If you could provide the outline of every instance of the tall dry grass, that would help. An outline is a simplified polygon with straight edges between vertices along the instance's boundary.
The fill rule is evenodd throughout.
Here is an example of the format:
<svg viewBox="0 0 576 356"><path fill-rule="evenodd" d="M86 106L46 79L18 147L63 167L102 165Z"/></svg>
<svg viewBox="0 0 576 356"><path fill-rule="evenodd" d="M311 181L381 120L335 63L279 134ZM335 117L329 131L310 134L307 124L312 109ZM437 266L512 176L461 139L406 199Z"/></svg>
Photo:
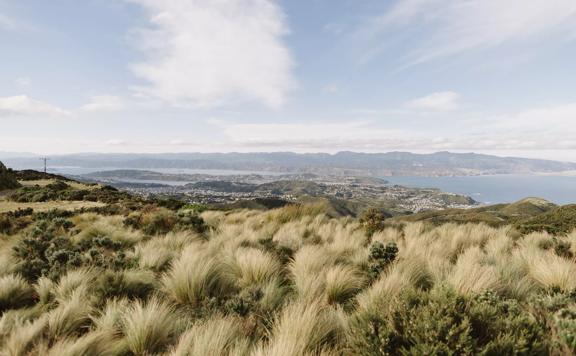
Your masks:
<svg viewBox="0 0 576 356"><path fill-rule="evenodd" d="M561 238L538 232L522 237L510 227L494 228L480 224L445 224L441 226L413 223L386 228L369 236L355 219L331 218L318 206L294 206L271 211L208 211L201 214L211 229L202 235L180 230L152 237L124 226L120 216L103 217L96 214L82 214L72 218L76 226L71 235L73 241L83 241L95 236L105 236L122 244L133 262L120 270L93 268L73 268L55 281L44 277L31 284L14 273L12 256L8 253L20 235L12 236L0 242L0 309L6 309L0 320L0 348L10 355L42 354L53 355L161 354L184 355L343 355L348 339L349 321L358 315L366 315L387 310L405 290L417 292L447 288L462 296L471 297L488 292L527 303L535 296L555 292L568 293L576 288L576 264L569 254L559 255L554 248L559 240L576 253L576 232ZM373 276L371 247L374 242L397 244L397 259ZM105 276L112 276L117 285L102 285Z"/></svg>

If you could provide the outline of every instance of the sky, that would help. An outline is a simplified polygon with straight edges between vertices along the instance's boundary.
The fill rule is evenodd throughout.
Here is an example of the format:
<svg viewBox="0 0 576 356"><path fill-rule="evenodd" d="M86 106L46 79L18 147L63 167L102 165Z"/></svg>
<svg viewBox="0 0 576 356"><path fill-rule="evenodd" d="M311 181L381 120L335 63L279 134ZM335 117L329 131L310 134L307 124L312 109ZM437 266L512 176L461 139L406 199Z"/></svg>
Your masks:
<svg viewBox="0 0 576 356"><path fill-rule="evenodd" d="M347 150L367 152L405 151L420 152L452 151L576 161L576 0L111 0L0 0L0 151L29 152L48 155L78 152L247 152L269 151L332 152Z"/></svg>

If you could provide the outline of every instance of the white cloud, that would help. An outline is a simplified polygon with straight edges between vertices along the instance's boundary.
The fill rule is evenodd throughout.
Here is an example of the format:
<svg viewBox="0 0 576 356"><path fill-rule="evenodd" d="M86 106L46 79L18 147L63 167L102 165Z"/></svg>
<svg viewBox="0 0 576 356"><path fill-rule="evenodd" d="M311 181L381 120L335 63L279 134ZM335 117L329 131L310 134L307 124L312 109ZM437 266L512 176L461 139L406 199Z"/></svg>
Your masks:
<svg viewBox="0 0 576 356"><path fill-rule="evenodd" d="M454 110L458 108L458 101L461 96L457 93L449 91L441 92L434 93L424 97L412 100L407 103L409 107L417 109L433 110L440 111L449 111Z"/></svg>
<svg viewBox="0 0 576 356"><path fill-rule="evenodd" d="M470 50L485 49L513 43L531 43L552 38L559 40L573 40L576 33L574 25L576 18L576 1L572 0L449 0L399 0L387 13L377 20L375 26L377 31L384 31L392 27L404 27L412 29L418 26L423 26L422 36L424 44L413 53L412 64L457 54Z"/></svg>
<svg viewBox="0 0 576 356"><path fill-rule="evenodd" d="M495 152L500 151L528 152L561 150L565 152L572 150L576 158L576 102L559 105L497 114L452 113L442 112L441 116L448 116L448 121L452 122L458 117L459 127L439 126L433 129L428 125L392 129L383 121L386 117L391 118L398 115L384 113L379 120L369 120L359 121L352 118L345 122L325 122L317 121L294 123L236 123L214 120L209 123L218 127L226 139L216 143L223 147L244 150L266 151L293 150L303 152L333 152L341 150L372 151L408 150L413 151L424 150L435 151L442 150ZM441 105L429 100L422 100L426 109L431 107L447 109L452 106ZM406 111L401 117L411 116L414 112Z"/></svg>
<svg viewBox="0 0 576 356"><path fill-rule="evenodd" d="M69 112L56 106L32 99L24 95L19 95L21 96L0 97L0 117L19 116L66 116L70 114Z"/></svg>
<svg viewBox="0 0 576 356"><path fill-rule="evenodd" d="M89 103L81 107L81 110L86 111L116 111L121 110L125 107L125 103L120 97L111 95L99 95L91 97L91 98Z"/></svg>
<svg viewBox="0 0 576 356"><path fill-rule="evenodd" d="M146 61L133 65L133 71L139 77L149 82L148 86L137 88L141 94L157 97L174 105L187 105L211 107L238 101L257 100L271 107L281 107L294 84L291 73L292 63L289 51L281 40L287 32L282 11L274 0L168 0L164 1L148 0L127 0L141 5L147 12L152 28L138 30L137 36L140 47L147 57Z"/></svg>

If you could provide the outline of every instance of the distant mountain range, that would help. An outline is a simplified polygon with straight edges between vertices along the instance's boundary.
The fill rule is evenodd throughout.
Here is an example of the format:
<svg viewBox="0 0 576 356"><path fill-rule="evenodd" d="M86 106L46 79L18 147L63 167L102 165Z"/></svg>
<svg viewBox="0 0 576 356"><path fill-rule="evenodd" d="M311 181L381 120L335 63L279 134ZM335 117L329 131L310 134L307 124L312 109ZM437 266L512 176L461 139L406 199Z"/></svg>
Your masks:
<svg viewBox="0 0 576 356"><path fill-rule="evenodd" d="M576 163L509 157L501 157L481 154L440 152L429 154L417 154L405 152L373 153L341 152L334 154L319 153L307 154L300 154L289 152L275 153L177 153L155 154L76 154L53 156L49 162L51 167L77 167L97 170L122 168L155 170L171 168L187 169L235 170L292 173L308 173L338 175L357 175L380 176L403 175L434 176L467 175L552 173L576 170ZM8 153L3 153L4 161L8 166L19 169L39 167L38 157L26 155L9 157Z"/></svg>

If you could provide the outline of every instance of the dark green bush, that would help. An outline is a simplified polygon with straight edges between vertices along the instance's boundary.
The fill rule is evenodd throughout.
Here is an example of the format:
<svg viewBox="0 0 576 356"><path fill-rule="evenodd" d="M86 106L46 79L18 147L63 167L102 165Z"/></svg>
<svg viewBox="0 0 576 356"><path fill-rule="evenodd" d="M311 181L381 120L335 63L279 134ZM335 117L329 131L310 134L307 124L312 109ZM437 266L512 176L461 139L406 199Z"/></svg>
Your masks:
<svg viewBox="0 0 576 356"><path fill-rule="evenodd" d="M205 231L207 227L203 219L198 214L193 211L185 210L176 213L165 208L160 208L153 206L149 206L137 212L133 212L124 219L124 225L140 230L149 235L165 234L176 229L191 230L201 233Z"/></svg>
<svg viewBox="0 0 576 356"><path fill-rule="evenodd" d="M68 230L74 226L71 221L61 218L55 218L51 220L39 220L28 236L22 239L14 248L14 254L19 260L17 270L28 281L33 282L41 276L45 276L51 279L56 280L69 269L81 266L92 266L113 269L129 268L134 262L127 259L120 243L115 242L106 237L91 237L83 240L77 244L73 244L67 235Z"/></svg>
<svg viewBox="0 0 576 356"><path fill-rule="evenodd" d="M394 243L389 243L385 246L380 242L375 242L370 246L369 263L369 274L372 280L375 280L384 270L384 269L396 259L398 252L398 246Z"/></svg>
<svg viewBox="0 0 576 356"><path fill-rule="evenodd" d="M405 291L387 307L377 311L363 312L352 322L350 353L365 355L543 355L549 354L548 331L547 326L539 322L534 316L515 301L501 299L494 294L488 293L475 297L464 297L448 289L437 289L430 292L413 290Z"/></svg>

